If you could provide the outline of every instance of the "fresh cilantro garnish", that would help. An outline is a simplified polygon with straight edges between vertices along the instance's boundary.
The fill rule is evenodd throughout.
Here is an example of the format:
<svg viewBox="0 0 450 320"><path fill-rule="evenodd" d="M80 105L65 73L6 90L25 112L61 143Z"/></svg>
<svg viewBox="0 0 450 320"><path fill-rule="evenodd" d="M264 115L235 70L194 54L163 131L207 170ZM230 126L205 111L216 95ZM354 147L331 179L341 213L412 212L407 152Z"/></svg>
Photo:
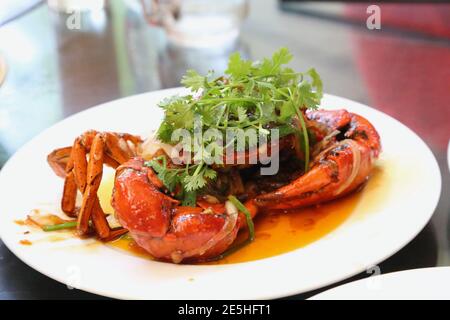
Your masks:
<svg viewBox="0 0 450 320"><path fill-rule="evenodd" d="M293 133L300 137L305 156L305 172L309 165L309 145L308 134L302 109L315 109L319 106L322 95L322 82L316 71L312 69L304 73L297 72L286 66L293 58L288 49L282 48L269 57L259 61L243 60L239 53L233 53L229 59L226 75L216 78L212 72L204 76L190 69L182 79L182 84L192 90L193 94L184 96L176 96L162 101L159 105L165 111L165 117L157 132L157 136L162 142L174 145L178 142L172 135L176 129L186 129L194 135L194 120L198 117L203 123L203 130L216 129L225 136L226 129L256 129L259 134L270 135L269 128L280 128L280 136ZM192 203L193 194L205 187L208 181L215 179L218 173L207 164L204 157L184 166L168 166L165 159L158 158L147 162L156 172L169 191L174 192L178 185L182 188L181 194L186 203ZM201 149L216 150L217 141L213 139L203 139ZM205 152L202 156L214 156Z"/></svg>

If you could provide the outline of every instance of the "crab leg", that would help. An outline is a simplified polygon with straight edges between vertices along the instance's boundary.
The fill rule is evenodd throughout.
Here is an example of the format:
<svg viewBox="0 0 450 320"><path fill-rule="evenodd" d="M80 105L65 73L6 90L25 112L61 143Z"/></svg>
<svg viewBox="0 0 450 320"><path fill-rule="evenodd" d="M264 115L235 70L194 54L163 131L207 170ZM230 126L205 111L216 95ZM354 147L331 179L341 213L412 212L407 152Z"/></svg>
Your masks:
<svg viewBox="0 0 450 320"><path fill-rule="evenodd" d="M63 148L57 149L52 152L47 156L47 160L50 166L57 176L62 177L60 178L65 178L67 171L66 172L67 165L70 159L72 147L65 147Z"/></svg>
<svg viewBox="0 0 450 320"><path fill-rule="evenodd" d="M105 134L106 154L109 159L104 161L107 163L113 161L119 165L129 160L129 159L137 154L137 148L142 142L141 138L137 136L131 135L126 133L116 134L110 132L106 132Z"/></svg>
<svg viewBox="0 0 450 320"><path fill-rule="evenodd" d="M55 160L57 162L61 165L65 163L66 164L65 169L65 177L63 193L61 201L61 207L62 211L66 213L68 216L75 217L76 215L76 204L77 186L74 175L73 171L73 167L72 148L65 148L66 149L64 152L70 151L70 157L59 158Z"/></svg>
<svg viewBox="0 0 450 320"><path fill-rule="evenodd" d="M77 188L83 193L86 185L86 174L87 170L86 151L81 141L83 139L79 136L75 141L71 149L70 156L66 166L66 174L61 205L62 210L71 217L75 217Z"/></svg>
<svg viewBox="0 0 450 320"><path fill-rule="evenodd" d="M110 228L104 212L102 208L101 207L98 197L96 195L95 200L93 207L92 216L92 221L99 237L102 239L107 239L110 235Z"/></svg>
<svg viewBox="0 0 450 320"><path fill-rule="evenodd" d="M75 180L80 191L82 194L85 191L87 182L87 175L88 165L86 156L87 154L86 148L83 145L80 137L75 140L72 150L72 154L71 158L73 162L73 169Z"/></svg>
<svg viewBox="0 0 450 320"><path fill-rule="evenodd" d="M123 235L129 232L128 231L128 230L124 228L120 227L121 228L117 228L110 231L110 235L107 237L101 239L102 241L107 242L114 240Z"/></svg>
<svg viewBox="0 0 450 320"><path fill-rule="evenodd" d="M67 147L58 149L49 154L47 160L54 172L59 176L65 178L63 196L61 202L61 207L64 212L70 216L75 217L77 214L76 202L77 188L83 196L83 201L78 216L77 228L80 235L84 235L88 233L89 229L89 223L91 220L97 234L102 240L107 241L111 240L127 232L128 231L122 228L111 230L98 198L97 192L101 181L103 169L103 163L115 169L123 162L128 161L132 156L136 155L138 147L142 142L140 137L128 134L112 133L100 133L94 130L90 130L76 138L72 147Z"/></svg>
<svg viewBox="0 0 450 320"><path fill-rule="evenodd" d="M74 175L73 171L70 171L66 176L64 184L63 195L61 201L61 210L69 216L74 217L76 212L76 204L77 186Z"/></svg>
<svg viewBox="0 0 450 320"><path fill-rule="evenodd" d="M370 174L373 165L373 161L379 154L381 148L379 135L371 123L362 117L344 110L329 111L325 110L307 112L309 119L325 125L332 130L339 130L343 140L335 141L333 145L319 154L316 158L311 170L291 183L275 191L257 196L255 201L258 206L273 209L282 209L297 208L335 199L355 190L365 182Z"/></svg>
<svg viewBox="0 0 450 320"><path fill-rule="evenodd" d="M109 156L113 159L119 163L123 163L129 160L130 156L128 152L128 145L126 141L120 137L118 137L115 135L111 133L105 133L105 143L107 147L108 153Z"/></svg>
<svg viewBox="0 0 450 320"><path fill-rule="evenodd" d="M86 150L81 143L81 139L77 139L74 144L72 157L74 165L74 169L73 169L76 179L78 187L81 193L84 194L86 189L87 183L87 179L88 163L86 159ZM104 213L100 205L99 200L97 195L95 195L95 202L92 209L92 221L99 237L103 239L109 236L110 229Z"/></svg>
<svg viewBox="0 0 450 320"><path fill-rule="evenodd" d="M85 191L84 191L82 204L80 212L78 216L78 223L77 228L80 235L85 235L89 229L89 222L95 202L97 201L97 192L101 181L103 169L103 162L104 140L102 134L97 134L92 143L87 170L87 183Z"/></svg>
<svg viewBox="0 0 450 320"><path fill-rule="evenodd" d="M104 163L108 166L114 169L115 169L121 164L115 160L108 155L109 154L104 154Z"/></svg>
<svg viewBox="0 0 450 320"><path fill-rule="evenodd" d="M352 170L348 170L351 165L353 157L351 148L340 149L340 154L338 157L329 155L334 153L334 149L327 153L319 163L313 166L309 172L293 181L293 182L273 192L267 193L256 197L256 204L261 207L269 207L272 209L286 209L300 207L310 205L317 203L321 200L328 200L337 196L336 192L342 182L348 179Z"/></svg>

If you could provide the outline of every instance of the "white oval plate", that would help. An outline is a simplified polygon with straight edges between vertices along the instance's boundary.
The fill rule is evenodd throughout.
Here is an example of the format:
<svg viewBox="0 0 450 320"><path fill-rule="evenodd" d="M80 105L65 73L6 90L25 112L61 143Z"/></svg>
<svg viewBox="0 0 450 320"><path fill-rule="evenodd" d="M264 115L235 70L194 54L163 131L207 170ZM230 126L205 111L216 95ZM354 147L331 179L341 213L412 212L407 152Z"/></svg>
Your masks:
<svg viewBox="0 0 450 320"><path fill-rule="evenodd" d="M373 276L346 284L323 292L309 299L312 300L402 300L406 299L411 300L446 300L450 299L450 267L441 267L437 268L430 268L416 269L385 274L386 275Z"/></svg>
<svg viewBox="0 0 450 320"><path fill-rule="evenodd" d="M159 125L163 113L155 106L162 98L181 92L182 89L170 89L131 97L107 103L72 116L46 130L23 147L9 160L0 173L0 235L6 246L23 261L38 271L58 281L93 293L116 298L133 299L247 299L276 298L297 294L328 285L356 274L394 254L416 236L428 222L437 204L440 193L441 179L437 163L431 152L422 140L409 129L389 116L356 102L330 95L324 97L322 106L326 108L344 108L362 115L370 120L380 132L384 149L382 159L398 164L389 172L391 185L387 186L390 190L374 212L358 217L358 210L338 228L323 238L303 248L281 255L252 262L224 265L177 265L151 261L123 253L101 244L95 244L92 240L40 241L35 239L41 233L24 236L22 227L13 222L17 219L23 219L30 210L41 207L50 212L58 212L63 181L54 175L46 163L46 156L53 148L69 145L77 135L87 129L107 130L146 135ZM25 237L31 238L33 245L27 246L18 243Z"/></svg>

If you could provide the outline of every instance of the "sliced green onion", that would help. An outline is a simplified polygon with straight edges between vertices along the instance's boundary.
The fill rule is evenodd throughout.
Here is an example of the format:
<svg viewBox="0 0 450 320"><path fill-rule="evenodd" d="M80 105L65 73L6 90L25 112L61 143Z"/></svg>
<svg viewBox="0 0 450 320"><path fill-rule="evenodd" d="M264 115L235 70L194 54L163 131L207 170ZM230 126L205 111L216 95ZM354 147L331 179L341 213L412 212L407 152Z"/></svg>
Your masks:
<svg viewBox="0 0 450 320"><path fill-rule="evenodd" d="M307 130L305 121L302 113L299 108L296 108L293 103L292 106L298 117L301 124L302 130L304 148L305 156L305 173L308 171L309 167L310 156L309 149L309 138Z"/></svg>
<svg viewBox="0 0 450 320"><path fill-rule="evenodd" d="M307 130L306 125L303 114L297 109L296 108L298 116L301 123L303 133L305 153L305 172L307 172L309 168L310 155L309 152L309 138Z"/></svg>
<svg viewBox="0 0 450 320"><path fill-rule="evenodd" d="M239 211L243 212L246 217L246 220L249 232L249 241L251 242L254 240L255 236L254 226L252 218L250 213L246 207L235 197L235 196L231 195L228 198L229 202L230 201L236 206Z"/></svg>
<svg viewBox="0 0 450 320"><path fill-rule="evenodd" d="M77 225L77 221L70 221L72 222L68 222L54 225L47 225L42 227L43 231L48 232L60 230L69 229L75 228Z"/></svg>

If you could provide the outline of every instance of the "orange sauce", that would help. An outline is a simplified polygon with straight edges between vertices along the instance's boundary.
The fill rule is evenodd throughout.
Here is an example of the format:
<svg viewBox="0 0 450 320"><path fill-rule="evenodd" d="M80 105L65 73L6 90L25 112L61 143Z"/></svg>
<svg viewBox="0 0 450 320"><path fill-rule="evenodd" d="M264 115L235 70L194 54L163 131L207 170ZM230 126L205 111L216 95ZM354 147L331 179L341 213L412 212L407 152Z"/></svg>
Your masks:
<svg viewBox="0 0 450 320"><path fill-rule="evenodd" d="M255 218L255 240L250 244L219 261L211 262L206 264L227 264L251 261L270 257L289 252L306 246L330 233L337 228L351 216L355 214L360 217L373 211L381 198L388 194L388 178L386 167L378 166L374 168L372 176L362 190L340 199L313 207L294 210L278 214L264 213ZM109 244L110 246L137 256L153 259L129 237L124 237ZM111 179L102 184L99 193L102 204L109 205L113 183ZM238 240L244 240L247 234L243 233L238 236Z"/></svg>
<svg viewBox="0 0 450 320"><path fill-rule="evenodd" d="M137 244L134 240L129 237L125 236L107 244L113 247L118 249L132 254L133 255L149 259L153 259L144 249L137 245Z"/></svg>
<svg viewBox="0 0 450 320"><path fill-rule="evenodd" d="M26 225L26 222L23 220L14 220L14 223L18 224L16 225L22 226Z"/></svg>
<svg viewBox="0 0 450 320"><path fill-rule="evenodd" d="M221 260L213 262L211 264L222 264L244 262L256 260L274 256L288 252L305 246L321 238L335 229L346 220L353 211L358 200L358 195L348 197L343 199L319 206L283 212L274 214L263 213L255 218L255 241Z"/></svg>
<svg viewBox="0 0 450 320"><path fill-rule="evenodd" d="M28 245L26 246L32 245L32 242L28 240L21 240L18 242L22 245Z"/></svg>

